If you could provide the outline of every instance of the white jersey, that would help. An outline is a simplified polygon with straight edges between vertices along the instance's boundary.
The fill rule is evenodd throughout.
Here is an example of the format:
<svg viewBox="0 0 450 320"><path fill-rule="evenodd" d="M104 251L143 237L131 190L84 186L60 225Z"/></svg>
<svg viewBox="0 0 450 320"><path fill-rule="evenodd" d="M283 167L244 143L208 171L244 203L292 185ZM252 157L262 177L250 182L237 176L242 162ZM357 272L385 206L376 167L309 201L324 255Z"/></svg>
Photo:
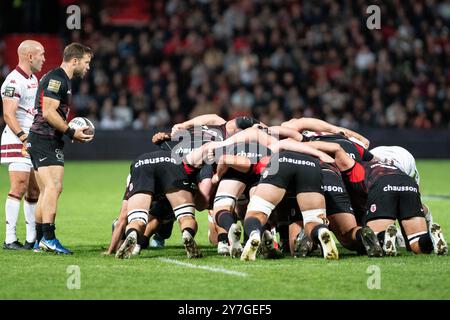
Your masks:
<svg viewBox="0 0 450 320"><path fill-rule="evenodd" d="M17 67L6 78L0 89L1 99L13 99L18 101L18 107L16 111L16 118L22 130L26 133L28 133L33 122L35 113L36 113L34 107L37 89L38 89L38 80L35 75L28 76L21 68ZM2 133L1 142L1 163L25 162L31 164L29 158L23 157L21 153L22 147L22 143L7 125Z"/></svg>
<svg viewBox="0 0 450 320"><path fill-rule="evenodd" d="M419 173L416 166L415 160L411 153L405 149L401 147L397 146L381 146L375 148L370 151L379 161L391 164L395 166L408 175L416 180L418 185L420 181Z"/></svg>

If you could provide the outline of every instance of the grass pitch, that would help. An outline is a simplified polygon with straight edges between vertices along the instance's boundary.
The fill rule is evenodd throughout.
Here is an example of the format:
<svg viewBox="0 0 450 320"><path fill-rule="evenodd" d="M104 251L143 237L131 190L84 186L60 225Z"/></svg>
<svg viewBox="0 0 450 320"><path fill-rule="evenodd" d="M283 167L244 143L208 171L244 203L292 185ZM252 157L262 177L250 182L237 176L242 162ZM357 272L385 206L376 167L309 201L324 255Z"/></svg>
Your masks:
<svg viewBox="0 0 450 320"><path fill-rule="evenodd" d="M125 180L129 167L129 162L67 162L66 166L63 191L59 204L56 224L58 237L65 246L74 251L74 256L60 256L52 254L0 250L0 299L223 299L450 299L450 256L416 255L401 250L401 256L390 258L374 258L360 257L340 247L340 261L326 261L319 256L302 259L286 258L278 260L257 259L255 263L247 263L216 255L216 249L209 245L207 237L207 217L205 213L198 213L199 231L196 237L205 257L197 260L188 260L182 247L180 233L176 224L172 237L166 244L166 248L144 250L140 257L127 260L116 260L113 256L105 257L99 254L108 246L111 234L111 222L118 214L124 189ZM421 191L425 202L432 210L435 221L440 223L446 236L450 241L450 161L419 161L418 166L421 173ZM7 168L1 165L0 174L0 240L4 242L5 232L4 203L8 189ZM21 211L17 231L20 241L25 239L24 216ZM373 270L380 268L379 289L368 289L368 283L377 286L371 277ZM80 274L79 283L73 280L78 269Z"/></svg>

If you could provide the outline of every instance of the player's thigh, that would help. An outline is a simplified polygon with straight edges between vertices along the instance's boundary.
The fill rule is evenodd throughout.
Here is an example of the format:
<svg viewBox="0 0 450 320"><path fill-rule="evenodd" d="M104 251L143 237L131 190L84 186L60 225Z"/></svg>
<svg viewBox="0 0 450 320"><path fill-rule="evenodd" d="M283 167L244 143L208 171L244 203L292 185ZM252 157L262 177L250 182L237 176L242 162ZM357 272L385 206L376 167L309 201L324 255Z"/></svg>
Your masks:
<svg viewBox="0 0 450 320"><path fill-rule="evenodd" d="M346 234L356 227L357 227L357 223L355 217L352 213L348 213L342 212L344 213L336 213L327 217L330 223L330 229L337 235L344 235Z"/></svg>
<svg viewBox="0 0 450 320"><path fill-rule="evenodd" d="M127 214L135 210L142 210L148 212L151 205L152 199L152 194L150 193L136 193L130 197L127 202L127 208L126 210Z"/></svg>
<svg viewBox="0 0 450 320"><path fill-rule="evenodd" d="M305 211L317 209L324 209L324 211L326 207L324 195L318 192L299 192L296 197L298 205L301 211Z"/></svg>
<svg viewBox="0 0 450 320"><path fill-rule="evenodd" d="M405 219L401 220L401 225L404 231L407 236L416 233L422 232L426 232L427 231L427 227L425 218L421 217L411 217L413 218Z"/></svg>
<svg viewBox="0 0 450 320"><path fill-rule="evenodd" d="M9 171L9 175L11 190L12 192L16 191L17 192L25 192L28 187L29 184L30 172L22 171Z"/></svg>
<svg viewBox="0 0 450 320"><path fill-rule="evenodd" d="M282 188L275 186L271 184L264 183L260 183L256 188L251 198L252 199L256 197L259 197L271 203L275 206L278 205L283 198L286 192L286 190Z"/></svg>
<svg viewBox="0 0 450 320"><path fill-rule="evenodd" d="M245 188L245 184L243 182L235 180L222 180L219 184L216 193L214 201L214 211L217 212L221 210L233 210L236 205L237 199L243 192Z"/></svg>
<svg viewBox="0 0 450 320"><path fill-rule="evenodd" d="M223 193L232 195L236 197L243 193L244 189L245 189L245 185L243 182L236 180L221 180L217 189L216 194Z"/></svg>
<svg viewBox="0 0 450 320"><path fill-rule="evenodd" d="M60 191L62 190L62 186L64 173L64 167L62 166L47 166L45 167L39 167L38 170L39 176L44 186L44 188L56 188Z"/></svg>
<svg viewBox="0 0 450 320"><path fill-rule="evenodd" d="M170 203L173 209L174 208L175 208L185 204L193 204L194 202L193 196L192 193L186 190L174 190L166 193L166 197Z"/></svg>

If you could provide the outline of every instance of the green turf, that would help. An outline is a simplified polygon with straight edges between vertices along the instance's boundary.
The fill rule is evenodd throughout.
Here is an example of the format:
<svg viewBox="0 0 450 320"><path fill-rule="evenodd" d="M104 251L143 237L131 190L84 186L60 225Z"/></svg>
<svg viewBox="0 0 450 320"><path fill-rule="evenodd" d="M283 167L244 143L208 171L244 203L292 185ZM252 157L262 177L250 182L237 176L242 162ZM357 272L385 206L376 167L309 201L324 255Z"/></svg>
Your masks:
<svg viewBox="0 0 450 320"><path fill-rule="evenodd" d="M357 256L340 248L341 256L340 261L326 261L319 257L300 259L287 258L273 261L259 259L253 263L245 263L216 255L213 247L209 246L206 227L207 219L205 214L198 214L200 229L197 239L206 257L196 261L188 260L180 243L180 232L176 229L166 249L145 250L140 257L124 261L100 255L102 248L106 248L110 240L112 219L118 214L128 167L128 162L67 162L66 167L63 192L59 205L57 220L57 234L63 244L75 252L74 256L62 256L0 250L0 299L450 299L450 257L426 256L416 256L402 251L401 257L372 259ZM420 161L418 165L421 173L421 191L423 195L450 195L450 161ZM450 234L450 199L430 199L425 202L432 208L435 220L441 223L443 230ZM3 165L0 169L0 220L1 224L0 239L4 240L4 202L8 189L7 170ZM379 267L381 272L381 288L371 290L366 286L369 277L368 268L373 265ZM81 275L80 289L68 289L67 283L71 275L66 271L69 265L79 266ZM239 272L239 275L192 268L171 263L164 259ZM18 224L18 235L22 241L26 235L22 212Z"/></svg>

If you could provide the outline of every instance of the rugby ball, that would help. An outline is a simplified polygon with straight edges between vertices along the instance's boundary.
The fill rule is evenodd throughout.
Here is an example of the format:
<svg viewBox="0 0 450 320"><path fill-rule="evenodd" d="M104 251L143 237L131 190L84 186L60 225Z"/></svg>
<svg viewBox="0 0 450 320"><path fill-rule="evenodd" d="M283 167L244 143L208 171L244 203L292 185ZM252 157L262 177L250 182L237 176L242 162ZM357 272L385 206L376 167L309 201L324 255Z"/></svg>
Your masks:
<svg viewBox="0 0 450 320"><path fill-rule="evenodd" d="M85 135L86 134L93 135L95 134L95 128L91 121L88 119L84 117L76 117L72 119L68 124L69 127L75 129L80 128L86 126L90 127L89 128L84 130Z"/></svg>

